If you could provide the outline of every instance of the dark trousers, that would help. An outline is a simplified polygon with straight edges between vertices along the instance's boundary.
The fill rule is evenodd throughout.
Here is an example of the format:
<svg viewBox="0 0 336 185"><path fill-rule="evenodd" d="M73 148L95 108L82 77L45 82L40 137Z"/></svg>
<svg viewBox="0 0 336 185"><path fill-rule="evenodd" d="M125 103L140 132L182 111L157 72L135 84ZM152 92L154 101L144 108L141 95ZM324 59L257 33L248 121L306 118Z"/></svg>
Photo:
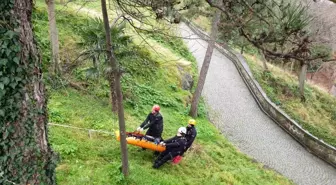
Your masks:
<svg viewBox="0 0 336 185"><path fill-rule="evenodd" d="M155 161L153 166L154 168L158 168L162 165L169 160L170 160L179 155L181 153L177 151L171 151L167 150L169 151L165 151L160 154Z"/></svg>
<svg viewBox="0 0 336 185"><path fill-rule="evenodd" d="M186 146L186 147L182 153L180 154L181 156L185 154L184 153L192 146L190 145Z"/></svg>

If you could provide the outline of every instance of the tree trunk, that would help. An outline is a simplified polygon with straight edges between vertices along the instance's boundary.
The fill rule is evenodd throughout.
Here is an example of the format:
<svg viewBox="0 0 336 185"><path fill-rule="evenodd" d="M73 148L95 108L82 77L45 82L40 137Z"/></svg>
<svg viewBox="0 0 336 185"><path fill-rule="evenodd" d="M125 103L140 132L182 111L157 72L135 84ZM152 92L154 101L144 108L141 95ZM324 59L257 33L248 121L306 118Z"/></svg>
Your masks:
<svg viewBox="0 0 336 185"><path fill-rule="evenodd" d="M116 66L118 65L113 66L111 65L115 65L110 62L110 68L111 67L112 69L110 73L109 71L108 78L108 79L110 87L110 95L112 108L112 112L114 113L118 113L118 101L115 84L116 84L115 79L115 71L113 71L117 68ZM112 51L112 47L111 36L109 33L106 37L107 47L106 49ZM107 55L107 60L109 60L110 61L111 59L115 61L116 64L116 60L115 57L113 53L110 55L108 52ZM110 33L111 26L106 32L108 31ZM107 25L110 26L109 24Z"/></svg>
<svg viewBox="0 0 336 185"><path fill-rule="evenodd" d="M56 23L55 4L54 0L45 0L46 3L48 7L48 12L49 28L52 50L52 64L53 68L52 69L53 75L59 75L60 71L59 60L59 46L58 33Z"/></svg>
<svg viewBox="0 0 336 185"><path fill-rule="evenodd" d="M306 62L302 62L301 65L301 71L299 77L299 89L302 103L303 102L305 101L304 91L304 88L306 77L308 65Z"/></svg>
<svg viewBox="0 0 336 185"><path fill-rule="evenodd" d="M112 112L117 113L118 111L118 105L117 101L118 101L116 90L115 84L116 85L115 79L115 75L114 72L111 72L111 74L109 74L109 79L110 89L110 93L112 108Z"/></svg>
<svg viewBox="0 0 336 185"><path fill-rule="evenodd" d="M128 176L129 174L128 158L127 145L126 136L125 121L124 117L123 98L121 89L121 85L120 81L121 77L121 73L119 71L115 76L115 82L116 92L118 100L118 111L119 127L121 138L121 145L122 163L122 171L125 176Z"/></svg>
<svg viewBox="0 0 336 185"><path fill-rule="evenodd" d="M295 63L295 61L292 61L291 63L291 67L290 71L293 72Z"/></svg>
<svg viewBox="0 0 336 185"><path fill-rule="evenodd" d="M212 23L212 28L210 38L203 63L202 66L196 89L193 95L190 112L189 111L189 115L195 118L197 115L197 110L200 97L203 89L207 74L210 64L214 47L217 34L218 30L218 24L220 20L221 11L217 9ZM223 1L219 1L219 6L221 6L222 2Z"/></svg>
<svg viewBox="0 0 336 185"><path fill-rule="evenodd" d="M244 52L244 46L242 44L240 52L243 56Z"/></svg>
<svg viewBox="0 0 336 185"><path fill-rule="evenodd" d="M282 59L281 64L281 68L284 69L285 69L285 63Z"/></svg>
<svg viewBox="0 0 336 185"><path fill-rule="evenodd" d="M261 56L264 69L264 72L269 72L269 70L267 64L267 60L263 52L261 50L260 53Z"/></svg>
<svg viewBox="0 0 336 185"><path fill-rule="evenodd" d="M110 65L112 68L112 70L114 78L115 86L115 90L117 98L118 108L118 117L119 121L120 139L121 150L122 164L122 171L125 177L129 175L128 158L127 148L126 135L125 126L124 113L122 95L120 80L121 76L120 72L118 68L117 61L114 55L113 49L112 48L109 23L106 5L106 0L101 0L102 9L104 24L106 35L107 54Z"/></svg>
<svg viewBox="0 0 336 185"><path fill-rule="evenodd" d="M100 76L98 63L99 61L97 56L95 55L92 56L93 65L94 69L95 69L97 74L97 75L98 80Z"/></svg>
<svg viewBox="0 0 336 185"><path fill-rule="evenodd" d="M0 26L2 29L0 36L0 48L7 48L4 50L0 50L0 67L1 71L0 76L0 131L1 135L0 140L0 172L1 176L0 180L0 184L28 184L32 185L43 184L55 184L56 156L50 147L48 140L47 114L45 94L45 88L42 82L41 59L34 41L32 29L31 19L33 0L2 0L0 19L4 22L0 22Z"/></svg>

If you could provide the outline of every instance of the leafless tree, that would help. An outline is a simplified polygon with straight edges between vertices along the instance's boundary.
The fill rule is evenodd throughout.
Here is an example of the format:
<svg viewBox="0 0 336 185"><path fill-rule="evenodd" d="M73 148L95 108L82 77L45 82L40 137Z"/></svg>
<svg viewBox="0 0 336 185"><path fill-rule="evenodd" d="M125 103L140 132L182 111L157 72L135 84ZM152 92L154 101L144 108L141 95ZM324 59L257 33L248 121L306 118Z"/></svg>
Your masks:
<svg viewBox="0 0 336 185"><path fill-rule="evenodd" d="M112 69L113 78L114 82L112 85L115 92L116 92L118 115L119 122L120 138L121 149L122 167L122 171L125 176L128 176L129 172L128 161L128 155L127 148L126 135L125 124L124 111L122 94L121 87L120 79L121 77L121 72L118 66L118 62L116 59L112 46L112 41L110 35L111 32L109 22L106 5L106 1L105 0L101 0L102 11L103 15L103 19L105 28L106 36L106 46L107 46L106 50L108 58L109 63Z"/></svg>
<svg viewBox="0 0 336 185"><path fill-rule="evenodd" d="M218 25L220 20L221 12L221 11L216 9L214 19L213 17L211 32L210 36L210 40L208 44L204 60L201 69L197 84L196 89L193 95L190 111L189 115L193 117L197 117L197 111L198 105L201 95L203 89L207 74L210 64L214 47L215 45L216 40L218 31ZM222 6L222 1L219 1L219 2L218 6Z"/></svg>

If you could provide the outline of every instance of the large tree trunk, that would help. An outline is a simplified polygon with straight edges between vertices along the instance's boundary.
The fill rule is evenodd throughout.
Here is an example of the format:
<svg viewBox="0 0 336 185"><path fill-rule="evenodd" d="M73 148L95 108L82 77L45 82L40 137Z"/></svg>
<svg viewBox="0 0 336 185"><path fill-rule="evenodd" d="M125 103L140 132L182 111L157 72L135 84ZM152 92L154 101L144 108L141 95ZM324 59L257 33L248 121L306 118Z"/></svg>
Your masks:
<svg viewBox="0 0 336 185"><path fill-rule="evenodd" d="M48 143L47 124L47 114L45 94L45 89L42 81L41 60L34 41L32 29L31 19L33 0L1 0L0 19L5 22L0 22L0 27L3 28L0 32L0 48L7 48L0 50L0 128L0 175L0 184L55 184L55 171L56 163L55 156Z"/></svg>
<svg viewBox="0 0 336 185"><path fill-rule="evenodd" d="M115 90L117 98L118 108L118 117L119 121L120 139L121 148L122 166L122 171L125 177L129 175L128 158L127 147L126 136L125 125L124 112L121 87L120 80L121 74L118 68L117 61L114 55L113 48L112 50L112 45L110 33L111 33L109 23L106 5L106 0L101 0L102 9L104 24L106 35L106 40L107 50L106 50L109 62L112 69L113 77L114 75Z"/></svg>
<svg viewBox="0 0 336 185"><path fill-rule="evenodd" d="M203 63L202 66L196 89L193 95L190 112L189 115L193 117L197 117L197 111L198 105L201 95L203 89L207 74L210 64L214 47L218 30L218 24L220 20L221 11L217 9L212 23L212 28L210 38ZM219 1L219 6L221 6L223 1Z"/></svg>
<svg viewBox="0 0 336 185"><path fill-rule="evenodd" d="M304 92L304 88L307 72L308 64L306 62L302 62L301 65L301 71L299 77L299 89L301 98L301 102L302 100L304 103L305 99Z"/></svg>
<svg viewBox="0 0 336 185"><path fill-rule="evenodd" d="M48 12L49 28L52 50L52 67L53 65L52 71L53 75L59 75L60 71L59 60L60 62L59 55L59 46L58 33L56 23L55 4L54 0L45 0L46 3L48 7Z"/></svg>

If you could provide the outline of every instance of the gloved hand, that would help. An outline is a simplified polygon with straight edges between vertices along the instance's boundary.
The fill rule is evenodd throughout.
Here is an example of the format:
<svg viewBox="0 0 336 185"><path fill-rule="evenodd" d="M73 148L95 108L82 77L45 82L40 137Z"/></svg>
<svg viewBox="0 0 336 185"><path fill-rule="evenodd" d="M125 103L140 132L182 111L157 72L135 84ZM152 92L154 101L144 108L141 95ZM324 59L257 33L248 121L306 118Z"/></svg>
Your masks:
<svg viewBox="0 0 336 185"><path fill-rule="evenodd" d="M140 127L138 127L137 130L138 132L142 132L144 129Z"/></svg>
<svg viewBox="0 0 336 185"><path fill-rule="evenodd" d="M164 142L160 142L160 146L161 145L165 146L166 144Z"/></svg>
<svg viewBox="0 0 336 185"><path fill-rule="evenodd" d="M160 142L160 138L155 138L154 141L155 144L159 144Z"/></svg>

